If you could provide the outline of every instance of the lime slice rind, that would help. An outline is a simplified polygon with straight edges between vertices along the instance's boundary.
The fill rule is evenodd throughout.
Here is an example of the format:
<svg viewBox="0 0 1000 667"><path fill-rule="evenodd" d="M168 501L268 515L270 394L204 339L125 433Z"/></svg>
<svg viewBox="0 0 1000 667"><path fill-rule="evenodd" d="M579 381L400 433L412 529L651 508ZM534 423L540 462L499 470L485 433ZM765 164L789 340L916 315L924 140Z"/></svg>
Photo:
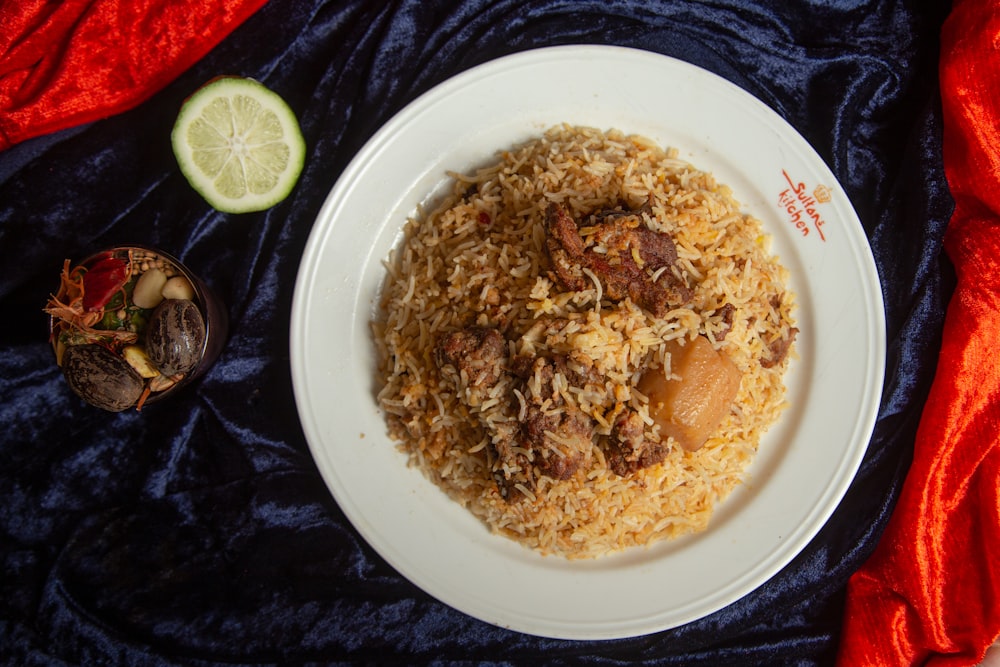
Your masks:
<svg viewBox="0 0 1000 667"><path fill-rule="evenodd" d="M281 97L255 80L241 77L223 77L206 84L186 100L179 113L171 135L173 150L181 171L192 187L214 208L222 212L239 213L265 210L285 199L293 189L304 165L305 145L295 114Z"/></svg>

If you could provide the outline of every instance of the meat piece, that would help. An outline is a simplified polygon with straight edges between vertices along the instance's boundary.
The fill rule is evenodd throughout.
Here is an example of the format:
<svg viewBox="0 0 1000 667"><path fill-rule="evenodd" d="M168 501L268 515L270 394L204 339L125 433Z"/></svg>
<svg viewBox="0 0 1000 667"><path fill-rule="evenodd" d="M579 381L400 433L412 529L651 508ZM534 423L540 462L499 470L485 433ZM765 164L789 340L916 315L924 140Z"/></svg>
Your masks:
<svg viewBox="0 0 1000 667"><path fill-rule="evenodd" d="M593 444L594 427L592 419L566 400L555 390L554 381L557 374L562 375L569 385L581 387L590 382L597 382L601 379L588 359L577 360L566 355L540 356L534 357L521 355L512 359L510 366L512 373L523 381L522 394L526 403L525 416L519 438L519 444L534 454L533 462L540 472L556 479L567 479L585 462L589 460Z"/></svg>
<svg viewBox="0 0 1000 667"><path fill-rule="evenodd" d="M572 291L580 291L587 288L589 280L582 270L585 265L584 258L586 249L576 223L563 206L551 203L546 212L546 247L558 281L565 289Z"/></svg>
<svg viewBox="0 0 1000 667"><path fill-rule="evenodd" d="M507 345L505 339L496 329L481 327L471 327L446 334L440 338L435 350L435 360L439 368L453 367L465 384L475 387L488 388L496 384L502 372L507 353Z"/></svg>
<svg viewBox="0 0 1000 667"><path fill-rule="evenodd" d="M542 473L556 479L567 479L573 475L583 462L590 458L593 440L593 425L591 419L572 405L564 403L558 409L551 411L544 410L538 406L532 406L527 409L527 414L522 426L522 445L534 453L534 463Z"/></svg>
<svg viewBox="0 0 1000 667"><path fill-rule="evenodd" d="M555 369L548 358L542 356L522 355L512 357L510 364L510 369L512 374L523 380L527 380L533 376L538 375L540 379L540 384L544 386L550 386Z"/></svg>
<svg viewBox="0 0 1000 667"><path fill-rule="evenodd" d="M605 455L610 469L619 476L628 476L639 470L662 462L669 451L669 445L665 442L650 441L645 437L643 420L637 412L629 408L616 418L610 435L605 443Z"/></svg>
<svg viewBox="0 0 1000 667"><path fill-rule="evenodd" d="M689 301L693 292L669 270L677 261L676 246L669 235L648 229L640 214L618 211L602 211L592 215L584 228L585 234L581 236L581 229L563 205L551 204L546 213L546 246L556 279L564 289L575 291L586 289L592 283L585 269L594 274L601 282L604 296L613 301L629 298L661 318L670 308Z"/></svg>
<svg viewBox="0 0 1000 667"><path fill-rule="evenodd" d="M771 368L777 366L784 360L798 333L798 329L793 327L789 331L788 336L778 338L768 344L769 356L765 359L761 359L761 366L765 368Z"/></svg>
<svg viewBox="0 0 1000 667"><path fill-rule="evenodd" d="M470 327L443 335L434 349L435 360L444 377L451 379L461 391L459 397L471 408L490 438L489 449L493 456L492 475L503 498L513 500L518 484L529 490L534 487L536 472L557 479L568 479L590 458L593 445L594 426L591 419L556 391L554 381L558 373L566 378L566 382L577 386L602 380L589 359L558 355L551 357L518 356L508 361L506 339L494 328ZM481 407L508 370L516 379L498 406L495 401L485 412Z"/></svg>
<svg viewBox="0 0 1000 667"><path fill-rule="evenodd" d="M646 226L640 214L624 212L619 210L605 210L594 213L590 219L590 224L594 229L593 235L596 242L608 248L609 254L613 251L621 253L629 252L633 246L637 248L643 265L647 265L654 271L660 268L672 266L677 260L676 247L671 237L667 234L653 231Z"/></svg>
<svg viewBox="0 0 1000 667"><path fill-rule="evenodd" d="M724 340L726 336L732 328L732 323L735 311L735 307L729 303L725 303L717 312L721 315L722 325L713 335L714 339L718 342Z"/></svg>
<svg viewBox="0 0 1000 667"><path fill-rule="evenodd" d="M518 355L511 360L510 367L511 373L525 381L538 374L543 391L551 388L551 382L555 373L561 373L566 379L568 384L573 386L582 387L588 384L603 385L605 379L594 367L592 360L584 355L575 355L555 354L551 357ZM549 398L552 393L544 393L541 398Z"/></svg>
<svg viewBox="0 0 1000 667"><path fill-rule="evenodd" d="M699 449L716 430L729 411L739 389L741 378L741 372L726 355L715 350L709 340L702 335L682 345L676 342L671 344L671 375L677 375L679 379L667 379L660 369L648 371L642 376L636 388L649 398L649 415L660 428L660 434L663 439L671 437L690 452Z"/></svg>
<svg viewBox="0 0 1000 667"><path fill-rule="evenodd" d="M458 390L458 398L470 408L489 438L488 449L491 455L491 474L503 499L512 500L517 494L515 490L518 483L529 489L534 484L529 474L531 462L518 446L520 427L516 420L517 410L512 396L484 411L484 403L503 376L507 359L507 342L496 329L474 326L445 334L439 338L434 350L434 359L444 378L453 382Z"/></svg>
<svg viewBox="0 0 1000 667"><path fill-rule="evenodd" d="M799 331L793 327L788 330L788 335L765 342L769 352L766 357L761 359L761 366L765 368L772 368L781 364L786 357ZM786 296L783 292L769 296L768 302L772 311L769 318L778 324L782 324L782 305Z"/></svg>

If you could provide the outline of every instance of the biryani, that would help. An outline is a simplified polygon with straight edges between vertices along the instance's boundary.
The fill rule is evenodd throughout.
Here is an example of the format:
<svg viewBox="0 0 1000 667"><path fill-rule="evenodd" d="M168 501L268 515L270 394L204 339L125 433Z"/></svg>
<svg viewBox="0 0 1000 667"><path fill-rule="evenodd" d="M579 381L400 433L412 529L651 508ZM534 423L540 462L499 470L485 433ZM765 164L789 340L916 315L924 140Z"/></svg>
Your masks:
<svg viewBox="0 0 1000 667"><path fill-rule="evenodd" d="M570 558L590 558L706 529L715 506L742 482L765 431L777 420L787 401L783 378L795 350L794 296L787 287L788 278L758 220L742 212L730 189L647 138L615 131L563 125L498 154L494 163L471 174L452 174L454 186L441 204L408 220L402 240L387 261L379 313L372 325L382 385L377 398L386 415L389 435L430 480L495 531L540 552Z"/></svg>

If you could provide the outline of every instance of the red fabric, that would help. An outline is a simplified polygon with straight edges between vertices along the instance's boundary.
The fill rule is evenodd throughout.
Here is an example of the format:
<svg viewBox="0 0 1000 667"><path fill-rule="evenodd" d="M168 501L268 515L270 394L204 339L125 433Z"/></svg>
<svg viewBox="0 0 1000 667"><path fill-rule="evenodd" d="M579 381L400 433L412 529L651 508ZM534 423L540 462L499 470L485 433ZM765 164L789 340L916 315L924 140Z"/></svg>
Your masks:
<svg viewBox="0 0 1000 667"><path fill-rule="evenodd" d="M956 268L957 285L947 312L938 368L916 437L914 459L895 511L873 555L850 580L839 659L839 665L972 665L982 660L986 648L1000 635L1000 316L1000 0L957 0L943 28L940 68L944 126L944 156L946 176L957 205L945 236L945 249Z"/></svg>
<svg viewBox="0 0 1000 667"><path fill-rule="evenodd" d="M199 59L267 1L263 0L6 0L0 3L0 150L35 136L100 119L130 109L154 94Z"/></svg>

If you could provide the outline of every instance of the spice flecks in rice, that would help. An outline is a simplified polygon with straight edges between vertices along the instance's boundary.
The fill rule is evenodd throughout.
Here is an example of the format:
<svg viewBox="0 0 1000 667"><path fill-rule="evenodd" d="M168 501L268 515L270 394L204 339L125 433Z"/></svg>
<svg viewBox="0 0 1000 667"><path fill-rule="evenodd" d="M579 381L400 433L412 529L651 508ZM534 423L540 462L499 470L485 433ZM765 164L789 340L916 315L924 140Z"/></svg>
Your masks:
<svg viewBox="0 0 1000 667"><path fill-rule="evenodd" d="M643 137L561 125L535 140L499 154L497 163L472 175L455 175L454 191L439 207L408 222L402 244L389 260L380 317L373 325L383 383L378 399L387 416L389 433L427 477L497 532L547 554L584 559L705 529L715 506L739 484L764 432L779 416L786 398L782 379L792 354L770 368L764 367L774 341L794 337L793 296L786 290L787 272L770 252L760 222L742 212L728 188ZM589 362L605 379L604 388L556 384L560 398L591 417L598 435L607 434L621 405L636 410L656 438L645 397L634 387L641 374L651 368L670 376L669 341L704 335L743 372L739 394L717 432L695 453L673 445L663 462L622 477L610 471L604 453L596 443L584 467L563 481L542 476L515 501L504 500L491 474L489 429L513 428L524 415L524 398L501 380L487 396L471 396L444 379L434 361L434 347L440 336L471 325L502 329L512 353L558 353ZM679 260L672 268L693 290L691 301L656 318L628 299L613 303L604 297L600 281L591 273L587 290L564 292L553 280L546 250L545 214L554 201L580 217L615 205L634 210L647 205L649 228L673 235Z"/></svg>

